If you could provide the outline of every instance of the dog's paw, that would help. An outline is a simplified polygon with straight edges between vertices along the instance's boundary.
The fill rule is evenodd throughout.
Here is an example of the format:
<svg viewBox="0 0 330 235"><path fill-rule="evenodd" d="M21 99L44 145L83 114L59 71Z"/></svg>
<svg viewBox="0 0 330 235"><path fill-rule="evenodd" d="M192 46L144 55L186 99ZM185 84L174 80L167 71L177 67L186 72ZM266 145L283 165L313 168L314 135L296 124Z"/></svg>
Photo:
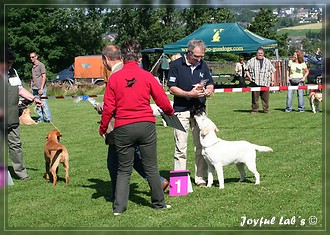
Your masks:
<svg viewBox="0 0 330 235"><path fill-rule="evenodd" d="M208 188L212 187L212 184L207 184L206 188L207 187Z"/></svg>
<svg viewBox="0 0 330 235"><path fill-rule="evenodd" d="M219 189L224 189L224 186L219 186Z"/></svg>

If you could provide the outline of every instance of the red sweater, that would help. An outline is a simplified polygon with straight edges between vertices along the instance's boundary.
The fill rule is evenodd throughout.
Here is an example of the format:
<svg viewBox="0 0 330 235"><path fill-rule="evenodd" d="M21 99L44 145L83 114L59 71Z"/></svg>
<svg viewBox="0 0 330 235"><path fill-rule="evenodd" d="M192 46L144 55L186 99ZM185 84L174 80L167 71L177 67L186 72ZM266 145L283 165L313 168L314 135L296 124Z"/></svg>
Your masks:
<svg viewBox="0 0 330 235"><path fill-rule="evenodd" d="M163 110L166 115L174 115L174 110L163 88L150 72L146 71L139 67L138 63L135 61L128 61L121 70L111 75L106 88L104 96L104 103L99 131L101 135L105 134L108 126L108 124L112 117L115 116L115 128L125 125L138 122L156 122L153 112L150 106L150 99L152 97L156 104Z"/></svg>

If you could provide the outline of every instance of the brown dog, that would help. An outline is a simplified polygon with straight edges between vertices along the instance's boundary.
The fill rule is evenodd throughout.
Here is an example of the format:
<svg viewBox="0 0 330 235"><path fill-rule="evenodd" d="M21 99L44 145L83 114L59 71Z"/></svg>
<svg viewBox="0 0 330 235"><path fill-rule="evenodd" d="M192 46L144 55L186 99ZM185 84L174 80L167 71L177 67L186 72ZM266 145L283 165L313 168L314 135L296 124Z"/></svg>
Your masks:
<svg viewBox="0 0 330 235"><path fill-rule="evenodd" d="M31 115L30 117L31 112L29 108L25 108L22 112L22 114L19 118L20 124L27 125L32 125L37 124L31 117Z"/></svg>
<svg viewBox="0 0 330 235"><path fill-rule="evenodd" d="M63 145L59 143L61 135L61 133L57 130L52 130L50 131L49 131L46 137L46 142L44 150L45 161L46 171L46 180L50 181L49 180L49 173L51 173L53 177L53 186L55 186L57 182L57 170L60 163L62 163L64 167L66 174L65 180L67 185L69 182L69 155L67 150Z"/></svg>

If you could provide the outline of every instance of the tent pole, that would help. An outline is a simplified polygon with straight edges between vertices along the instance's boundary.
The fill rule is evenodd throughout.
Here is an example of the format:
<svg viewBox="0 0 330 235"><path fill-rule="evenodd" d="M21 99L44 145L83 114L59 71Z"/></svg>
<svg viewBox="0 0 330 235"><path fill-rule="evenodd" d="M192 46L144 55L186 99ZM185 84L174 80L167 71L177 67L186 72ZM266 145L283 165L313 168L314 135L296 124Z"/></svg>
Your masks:
<svg viewBox="0 0 330 235"><path fill-rule="evenodd" d="M150 71L151 73L160 62L162 58L164 55L164 54L163 52L155 64L151 69Z"/></svg>

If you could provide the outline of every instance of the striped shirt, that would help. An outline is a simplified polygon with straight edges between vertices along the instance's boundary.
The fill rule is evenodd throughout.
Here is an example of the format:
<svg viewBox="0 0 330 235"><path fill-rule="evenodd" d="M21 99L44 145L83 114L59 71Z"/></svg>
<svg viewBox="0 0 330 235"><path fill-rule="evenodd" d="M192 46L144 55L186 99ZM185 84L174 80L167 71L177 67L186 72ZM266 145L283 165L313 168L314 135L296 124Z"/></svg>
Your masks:
<svg viewBox="0 0 330 235"><path fill-rule="evenodd" d="M246 64L251 75L253 81L259 86L270 86L271 78L272 80L272 75L276 70L269 59L263 57L262 66L261 65L260 60L256 59L256 57L254 57L249 60L248 59L247 64Z"/></svg>

